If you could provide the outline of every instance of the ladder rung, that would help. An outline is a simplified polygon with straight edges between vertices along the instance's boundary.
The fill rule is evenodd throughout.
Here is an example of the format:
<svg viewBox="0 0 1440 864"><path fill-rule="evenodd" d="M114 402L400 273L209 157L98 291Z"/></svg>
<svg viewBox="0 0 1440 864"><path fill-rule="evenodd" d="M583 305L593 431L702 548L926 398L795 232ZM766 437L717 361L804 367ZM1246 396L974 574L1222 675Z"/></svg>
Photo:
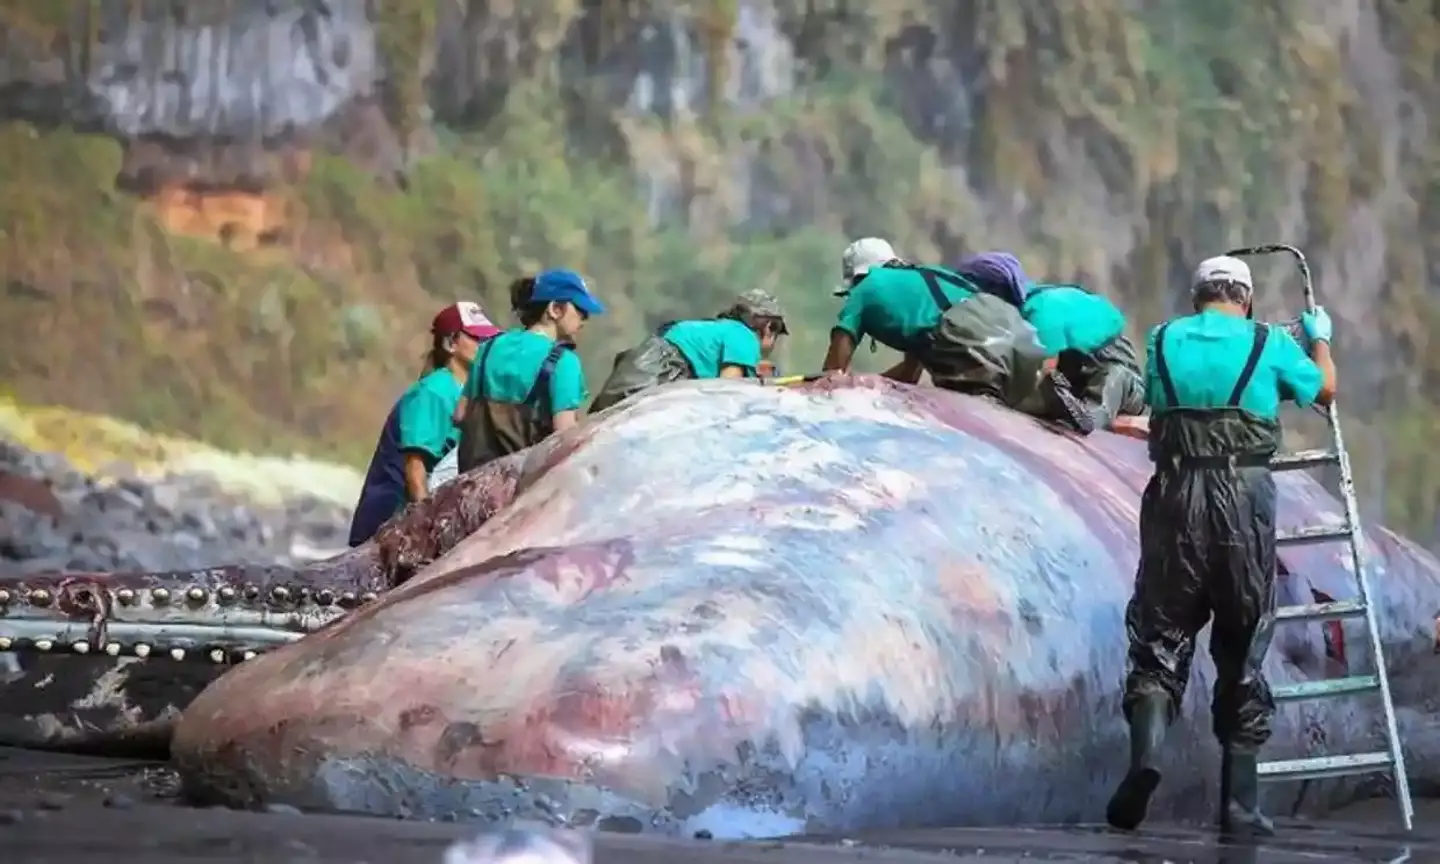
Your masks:
<svg viewBox="0 0 1440 864"><path fill-rule="evenodd" d="M1279 686L1273 689L1273 696L1276 701L1291 701L1359 693L1377 689L1381 686L1377 675L1361 675L1315 681L1303 682L1298 684Z"/></svg>
<svg viewBox="0 0 1440 864"><path fill-rule="evenodd" d="M1373 752L1266 762L1257 765L1259 778L1265 781L1280 781L1306 779L1333 778L1388 770L1393 765L1389 752Z"/></svg>
<svg viewBox="0 0 1440 864"><path fill-rule="evenodd" d="M1303 545L1335 541L1350 538L1354 532L1347 524L1338 526L1314 526L1286 532L1281 532L1276 536L1277 544L1284 545Z"/></svg>
<svg viewBox="0 0 1440 864"><path fill-rule="evenodd" d="M1304 621L1331 620L1364 616L1366 609L1364 602L1358 599L1279 607L1275 612L1276 621Z"/></svg>
<svg viewBox="0 0 1440 864"><path fill-rule="evenodd" d="M1339 454L1335 450L1315 449L1275 455L1270 462L1272 470L1280 471L1305 469L1327 464L1339 464Z"/></svg>

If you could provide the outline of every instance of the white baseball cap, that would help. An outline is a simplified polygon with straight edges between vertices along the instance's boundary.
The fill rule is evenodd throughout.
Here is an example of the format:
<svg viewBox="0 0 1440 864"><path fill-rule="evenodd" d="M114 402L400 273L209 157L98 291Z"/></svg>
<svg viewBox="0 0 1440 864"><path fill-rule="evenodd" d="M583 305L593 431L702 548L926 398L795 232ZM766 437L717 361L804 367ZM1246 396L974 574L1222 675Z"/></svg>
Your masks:
<svg viewBox="0 0 1440 864"><path fill-rule="evenodd" d="M1208 282L1225 281L1240 284L1253 291L1253 279L1250 267L1242 260L1229 256L1216 256L1204 260L1197 267L1192 278L1192 290Z"/></svg>
<svg viewBox="0 0 1440 864"><path fill-rule="evenodd" d="M872 268L899 258L889 241L876 237L866 237L854 241L847 246L842 255L842 282L835 287L835 296L845 296L850 292L852 280L856 277L867 273Z"/></svg>

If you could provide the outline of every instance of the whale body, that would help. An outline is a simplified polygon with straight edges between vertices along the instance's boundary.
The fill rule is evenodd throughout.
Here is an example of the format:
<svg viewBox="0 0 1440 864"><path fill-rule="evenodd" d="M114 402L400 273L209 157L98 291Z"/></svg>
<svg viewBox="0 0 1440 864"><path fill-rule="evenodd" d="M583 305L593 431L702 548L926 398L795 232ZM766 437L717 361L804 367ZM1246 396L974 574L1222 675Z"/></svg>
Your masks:
<svg viewBox="0 0 1440 864"><path fill-rule="evenodd" d="M239 665L202 692L180 718L171 752L191 797L241 807L263 803L427 818L521 818L613 830L746 837L887 827L1095 820L1125 767L1127 731L1119 707L1125 652L1123 613L1137 565L1137 502L1149 472L1142 442L1114 434L1073 437L978 398L857 377L783 389L726 381L680 383L641 395L538 447L459 478L441 494L505 487L512 496L474 531L401 584L298 641ZM1381 528L1365 539L1413 781L1421 794L1440 772L1429 705L1440 567L1433 557ZM1209 733L1208 700L1215 671L1200 651L1182 715L1167 740L1168 770L1153 815L1208 819L1216 810L1218 747ZM1362 698L1282 704L1264 759L1379 749L1380 710ZM1361 672L1368 659L1361 624L1282 625L1265 665L1274 685ZM1281 606L1354 596L1345 545L1285 548L1277 584ZM1280 530L1341 520L1341 508L1312 478L1281 473ZM1369 781L1339 780L1267 787L1268 805L1279 813L1314 811L1380 790Z"/></svg>

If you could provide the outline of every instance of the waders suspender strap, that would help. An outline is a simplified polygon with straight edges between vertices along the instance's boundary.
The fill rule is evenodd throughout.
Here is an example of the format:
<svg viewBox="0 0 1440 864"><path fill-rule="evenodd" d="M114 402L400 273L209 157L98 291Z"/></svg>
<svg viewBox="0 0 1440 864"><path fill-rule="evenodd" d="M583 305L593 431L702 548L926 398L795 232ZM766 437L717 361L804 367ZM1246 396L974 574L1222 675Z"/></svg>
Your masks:
<svg viewBox="0 0 1440 864"><path fill-rule="evenodd" d="M1238 407L1244 392L1253 378L1268 338L1268 327L1263 324L1256 324L1251 351L1233 389L1227 407ZM1156 335L1155 354L1157 376L1160 380L1169 408L1179 408L1178 400L1163 348L1163 343L1169 322L1161 326Z"/></svg>
<svg viewBox="0 0 1440 864"><path fill-rule="evenodd" d="M677 321L666 322L660 325L655 332L655 335L663 338L675 325L681 322Z"/></svg>
<svg viewBox="0 0 1440 864"><path fill-rule="evenodd" d="M1268 333L1268 327L1264 324L1256 324L1251 351L1239 376L1229 399L1228 406L1238 408L1242 397L1253 377L1266 344Z"/></svg>
<svg viewBox="0 0 1440 864"><path fill-rule="evenodd" d="M481 351L480 358L476 370L477 379L475 389L476 402L484 399L485 375L488 358L495 341L495 336L486 341Z"/></svg>
<svg viewBox="0 0 1440 864"><path fill-rule="evenodd" d="M920 265L913 268L920 273L924 279L928 288L942 315L955 303L946 297L939 284L942 281L967 291L975 291L974 286L964 280L944 272L936 271Z"/></svg>
<svg viewBox="0 0 1440 864"><path fill-rule="evenodd" d="M543 404L547 407L547 416L552 413L548 410L550 403L549 381L562 353L566 350L566 346L558 343L550 351L541 366L531 390L527 396L524 404L528 406Z"/></svg>
<svg viewBox="0 0 1440 864"><path fill-rule="evenodd" d="M1161 326L1156 335L1155 348L1156 371L1164 392L1168 408L1179 408L1179 401L1163 350L1164 338L1169 326L1169 321Z"/></svg>

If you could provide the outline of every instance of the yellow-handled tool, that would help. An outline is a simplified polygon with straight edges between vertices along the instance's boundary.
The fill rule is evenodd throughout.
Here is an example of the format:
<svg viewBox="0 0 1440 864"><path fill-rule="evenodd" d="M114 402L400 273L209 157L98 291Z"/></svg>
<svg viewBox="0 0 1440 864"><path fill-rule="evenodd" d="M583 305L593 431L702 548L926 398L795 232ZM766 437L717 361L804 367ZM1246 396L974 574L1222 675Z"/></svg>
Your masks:
<svg viewBox="0 0 1440 864"><path fill-rule="evenodd" d="M762 383L777 386L786 386L817 381L826 376L819 374L813 374L811 375L797 375L767 378L761 379Z"/></svg>

